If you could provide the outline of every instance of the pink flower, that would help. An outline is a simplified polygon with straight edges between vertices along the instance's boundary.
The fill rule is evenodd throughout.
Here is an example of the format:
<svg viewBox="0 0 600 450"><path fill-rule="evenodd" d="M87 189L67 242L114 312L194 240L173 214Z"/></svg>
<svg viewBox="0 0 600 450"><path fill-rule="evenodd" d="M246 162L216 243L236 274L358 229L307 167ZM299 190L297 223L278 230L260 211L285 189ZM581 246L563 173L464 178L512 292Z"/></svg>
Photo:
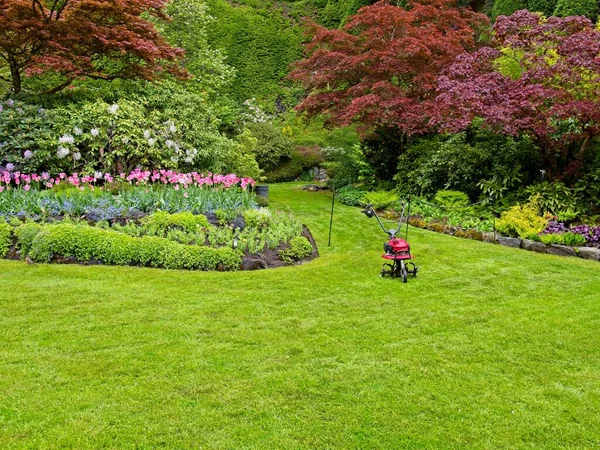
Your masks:
<svg viewBox="0 0 600 450"><path fill-rule="evenodd" d="M30 189L30 185L28 184L23 187L23 188L25 191L29 191Z"/></svg>

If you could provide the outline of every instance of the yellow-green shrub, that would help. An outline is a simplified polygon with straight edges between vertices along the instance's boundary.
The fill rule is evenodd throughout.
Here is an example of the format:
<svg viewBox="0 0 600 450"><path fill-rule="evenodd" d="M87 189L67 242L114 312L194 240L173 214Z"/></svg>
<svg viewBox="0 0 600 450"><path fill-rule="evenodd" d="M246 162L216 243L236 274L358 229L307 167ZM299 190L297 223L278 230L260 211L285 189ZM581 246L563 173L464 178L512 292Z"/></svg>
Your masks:
<svg viewBox="0 0 600 450"><path fill-rule="evenodd" d="M523 206L517 205L502 213L501 217L496 223L496 229L503 235L513 237L526 238L531 235L540 233L545 229L548 223L547 219L539 216L537 202L533 201Z"/></svg>

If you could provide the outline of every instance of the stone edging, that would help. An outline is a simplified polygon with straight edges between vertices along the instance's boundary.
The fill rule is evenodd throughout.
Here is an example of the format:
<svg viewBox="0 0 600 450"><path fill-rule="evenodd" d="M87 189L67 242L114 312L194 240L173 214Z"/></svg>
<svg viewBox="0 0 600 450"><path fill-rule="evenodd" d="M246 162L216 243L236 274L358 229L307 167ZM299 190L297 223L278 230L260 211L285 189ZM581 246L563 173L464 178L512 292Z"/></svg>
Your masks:
<svg viewBox="0 0 600 450"><path fill-rule="evenodd" d="M491 232L482 232L471 229L467 230L452 226L439 222L434 222L426 223L421 218L417 218L410 217L409 224L415 227L449 235L501 245L513 248L519 248L540 253L544 253L559 256L579 257L588 260L600 261L600 249L593 247L573 247L564 245L550 244L524 239L507 237Z"/></svg>

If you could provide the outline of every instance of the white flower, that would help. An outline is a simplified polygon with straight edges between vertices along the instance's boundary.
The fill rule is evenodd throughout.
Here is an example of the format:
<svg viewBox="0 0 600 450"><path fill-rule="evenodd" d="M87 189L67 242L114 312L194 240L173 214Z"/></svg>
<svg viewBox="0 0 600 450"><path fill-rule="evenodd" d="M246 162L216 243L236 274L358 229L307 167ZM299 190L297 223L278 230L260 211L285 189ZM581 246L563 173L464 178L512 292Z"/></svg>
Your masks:
<svg viewBox="0 0 600 450"><path fill-rule="evenodd" d="M172 148L175 144L172 140L167 140L166 139L165 144L167 148Z"/></svg>
<svg viewBox="0 0 600 450"><path fill-rule="evenodd" d="M151 147L152 146L155 144L155 139L151 138L148 139L148 143Z"/></svg>
<svg viewBox="0 0 600 450"><path fill-rule="evenodd" d="M67 156L70 152L70 150L69 149L62 146L59 146L57 152L57 157L61 159Z"/></svg>
<svg viewBox="0 0 600 450"><path fill-rule="evenodd" d="M192 163L194 158L191 156L186 157L184 160L186 163Z"/></svg>
<svg viewBox="0 0 600 450"><path fill-rule="evenodd" d="M99 171L98 171L94 173L94 178L95 180L102 179L103 177L103 173Z"/></svg>
<svg viewBox="0 0 600 450"><path fill-rule="evenodd" d="M90 132L90 133L93 137L97 137L98 136L100 132L98 128L93 128Z"/></svg>
<svg viewBox="0 0 600 450"><path fill-rule="evenodd" d="M59 140L59 143L62 144L72 144L74 143L74 139L72 135L68 134L64 134L66 135L61 136Z"/></svg>
<svg viewBox="0 0 600 450"><path fill-rule="evenodd" d="M172 156L174 157L171 157L171 161L175 163L179 160L178 159L176 156Z"/></svg>
<svg viewBox="0 0 600 450"><path fill-rule="evenodd" d="M119 105L115 103L108 107L108 113L113 115L116 114L119 108Z"/></svg>
<svg viewBox="0 0 600 450"><path fill-rule="evenodd" d="M128 144L129 142L129 137L125 136L121 139L124 144Z"/></svg>
<svg viewBox="0 0 600 450"><path fill-rule="evenodd" d="M150 130L144 130L143 135L145 139L150 139L151 135L151 134Z"/></svg>
<svg viewBox="0 0 600 450"><path fill-rule="evenodd" d="M169 130L171 133L175 133L177 131L177 127L173 124L171 124L169 128Z"/></svg>
<svg viewBox="0 0 600 450"><path fill-rule="evenodd" d="M72 156L75 161L79 161L81 158L81 153L79 152L75 152Z"/></svg>
<svg viewBox="0 0 600 450"><path fill-rule="evenodd" d="M83 130L81 129L82 128L76 127L73 129L73 133L77 136L79 136L83 134Z"/></svg>

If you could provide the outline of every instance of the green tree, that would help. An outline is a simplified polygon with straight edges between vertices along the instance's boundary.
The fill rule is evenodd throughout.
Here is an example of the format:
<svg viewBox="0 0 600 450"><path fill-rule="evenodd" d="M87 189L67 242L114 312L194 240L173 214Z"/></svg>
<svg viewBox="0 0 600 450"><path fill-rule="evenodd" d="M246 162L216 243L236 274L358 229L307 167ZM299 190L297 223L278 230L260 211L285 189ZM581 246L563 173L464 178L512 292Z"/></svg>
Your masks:
<svg viewBox="0 0 600 450"><path fill-rule="evenodd" d="M516 11L522 9L526 9L527 7L524 0L495 0L492 10L492 16L494 19L501 15L510 15Z"/></svg>
<svg viewBox="0 0 600 450"><path fill-rule="evenodd" d="M592 20L595 21L598 15L598 4L597 0L558 0L554 14L559 17L576 16L581 15L586 16Z"/></svg>
<svg viewBox="0 0 600 450"><path fill-rule="evenodd" d="M557 4L557 0L528 0L527 9L533 12L540 12L547 16L553 15L555 9Z"/></svg>

